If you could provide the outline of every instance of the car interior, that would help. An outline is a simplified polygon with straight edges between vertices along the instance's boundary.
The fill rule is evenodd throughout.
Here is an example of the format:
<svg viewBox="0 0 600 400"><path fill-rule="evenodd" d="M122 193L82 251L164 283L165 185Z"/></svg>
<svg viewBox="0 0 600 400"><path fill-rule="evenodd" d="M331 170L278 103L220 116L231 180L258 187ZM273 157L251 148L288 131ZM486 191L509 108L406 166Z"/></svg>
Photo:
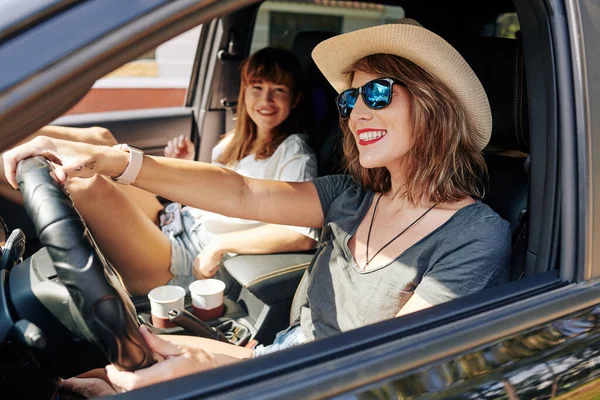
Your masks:
<svg viewBox="0 0 600 400"><path fill-rule="evenodd" d="M430 2L407 0L388 3L402 7L406 16L415 19L447 40L463 55L480 79L489 98L493 117L493 129L490 142L484 151L490 180L483 201L510 223L513 238L511 282L402 318L402 322L387 321L325 339L305 356L319 357L370 343L382 343L509 303L517 299L551 291L576 280L573 270L559 269L560 209L556 82L547 17L542 4L535 2L496 1L492 2ZM109 129L120 142L135 145L149 154L160 155L167 141L180 134L188 136L195 144L198 161L209 161L211 150L221 134L232 128L235 122L240 64L250 53L259 9L270 3L266 0L203 23L189 87L183 107L109 112L64 116L54 120L53 124L78 127L103 126ZM66 317L73 305L54 268L53 258L36 232L36 217L27 214L22 206L0 198L1 213L10 231L20 227L27 239L23 249L11 252L4 250L3 260L11 253L10 280L9 308L21 319L33 322L43 333L47 345L42 349L29 342L27 356L16 346L1 345L2 364L16 366L45 383L49 371L58 376L68 377L107 364L106 352L89 343L75 316ZM298 305L293 302L296 289L311 261L314 251L260 255L239 255L225 261L220 277L227 282L224 316L206 323L221 330L232 343L240 345L272 343L275 335L298 316ZM306 73L305 97L311 120L310 143L317 156L320 176L345 173L341 160L341 132L334 100L336 93L319 72L311 58L311 51L319 42L340 33L318 27L297 30L288 41ZM148 298L132 297L134 313L140 322L151 324ZM177 328L152 328L156 333L201 335L205 327ZM521 26L512 36L499 34L501 23L509 14ZM356 3L356 7L386 7L387 1L339 2ZM24 373L3 373L5 378L18 375L22 381ZM291 349L288 358L300 356L296 349ZM186 298L186 307L191 306L191 299ZM42 386L35 388L41 392L47 389Z"/></svg>

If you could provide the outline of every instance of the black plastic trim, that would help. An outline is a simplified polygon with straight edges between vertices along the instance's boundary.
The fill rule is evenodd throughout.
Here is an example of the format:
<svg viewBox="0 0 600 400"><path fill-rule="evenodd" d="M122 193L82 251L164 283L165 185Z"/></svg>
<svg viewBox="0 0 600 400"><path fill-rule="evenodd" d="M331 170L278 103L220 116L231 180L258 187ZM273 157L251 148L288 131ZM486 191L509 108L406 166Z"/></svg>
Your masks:
<svg viewBox="0 0 600 400"><path fill-rule="evenodd" d="M581 281L586 275L589 279L589 271L584 271L585 267L577 253L585 254L586 242L580 239L585 237L584 231L585 223L588 214L586 204L582 201L586 198L585 191L586 184L585 179L586 175L584 166L588 163L585 156L581 159L582 154L577 154L578 140L575 119L574 85L578 84L581 91L581 82L574 82L573 63L569 39L570 33L576 33L568 27L563 3L555 0L548 0L549 5L554 45L557 79L559 116L560 163L561 185L561 239L562 237L560 260L562 278L571 281ZM577 176L582 176L581 181Z"/></svg>
<svg viewBox="0 0 600 400"><path fill-rule="evenodd" d="M8 283L9 271L5 270L0 270L0 343L4 343L5 338L12 327L15 321L13 319L8 301Z"/></svg>

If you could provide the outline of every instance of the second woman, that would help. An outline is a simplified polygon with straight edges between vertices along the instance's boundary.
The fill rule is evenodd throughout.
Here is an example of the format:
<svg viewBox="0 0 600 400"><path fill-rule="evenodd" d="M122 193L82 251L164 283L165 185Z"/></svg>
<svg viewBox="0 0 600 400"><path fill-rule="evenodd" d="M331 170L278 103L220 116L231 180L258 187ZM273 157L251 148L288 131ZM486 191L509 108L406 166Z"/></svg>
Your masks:
<svg viewBox="0 0 600 400"><path fill-rule="evenodd" d="M66 183L77 208L82 215L100 248L119 272L127 289L133 294L144 295L155 287L169 283L185 286L196 279L214 276L224 257L234 254L262 254L308 250L315 246L318 235L317 229L278 225L227 217L174 203L165 208L172 211L164 215L164 207L154 194L128 185L119 185L109 178L98 175L91 179L72 178ZM241 70L241 84L238 101L238 115L235 130L226 134L212 151L212 163L232 170L246 177L262 179L300 182L314 179L317 174L316 158L303 135L301 109L303 73L299 62L291 52L283 49L268 47L256 52L243 63ZM49 126L40 130L26 141L38 136L46 136L70 141L112 146L119 143L108 130L96 127L85 129ZM168 157L194 159L193 144L188 140L180 137L170 141L164 153ZM219 203L227 200L216 196L213 201ZM173 222L161 231L161 223ZM127 147L126 151L139 152L136 148ZM10 189L0 193L15 193Z"/></svg>

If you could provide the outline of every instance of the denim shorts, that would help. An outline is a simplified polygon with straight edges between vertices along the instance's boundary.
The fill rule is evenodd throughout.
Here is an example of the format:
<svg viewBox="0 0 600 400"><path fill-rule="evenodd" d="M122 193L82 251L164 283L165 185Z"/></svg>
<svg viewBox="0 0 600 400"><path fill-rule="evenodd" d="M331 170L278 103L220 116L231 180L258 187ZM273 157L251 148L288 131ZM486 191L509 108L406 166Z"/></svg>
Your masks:
<svg viewBox="0 0 600 400"><path fill-rule="evenodd" d="M273 344L265 346L261 344L254 349L253 357L258 357L267 354L282 350L305 343L306 339L299 324L294 326L291 326L277 333Z"/></svg>
<svg viewBox="0 0 600 400"><path fill-rule="evenodd" d="M188 285L195 280L193 273L193 262L198 255L205 246L200 239L198 232L201 224L199 219L196 218L190 210L183 208L181 213L183 231L177 235L168 235L171 245L170 272L174 275L168 284L181 286L187 290Z"/></svg>

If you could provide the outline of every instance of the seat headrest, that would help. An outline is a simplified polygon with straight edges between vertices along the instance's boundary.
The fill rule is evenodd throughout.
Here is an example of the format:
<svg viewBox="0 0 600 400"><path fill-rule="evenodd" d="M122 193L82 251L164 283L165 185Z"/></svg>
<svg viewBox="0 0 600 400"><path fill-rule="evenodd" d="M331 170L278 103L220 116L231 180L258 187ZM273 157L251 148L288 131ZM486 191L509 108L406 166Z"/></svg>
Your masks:
<svg viewBox="0 0 600 400"><path fill-rule="evenodd" d="M310 130L309 141L317 156L319 171L319 176L327 175L339 172L339 147L337 146L340 141L338 115L334 100L337 94L335 90L329 83L317 67L312 58L311 54L315 46L324 40L334 37L336 33L325 31L304 31L297 34L292 45L292 51L298 58L306 75L306 84L305 91L307 110L310 116L306 122Z"/></svg>
<svg viewBox="0 0 600 400"><path fill-rule="evenodd" d="M296 34L294 39L291 50L299 60L303 69L310 79L310 76L316 67L312 59L311 54L314 47L322 41L333 37L336 33L325 31L303 31ZM316 71L320 74L320 71Z"/></svg>
<svg viewBox="0 0 600 400"><path fill-rule="evenodd" d="M524 62L521 41L517 39L512 39L489 37L480 37L450 41L463 56L478 76L489 98L493 121L493 127L490 141L486 149L491 151L518 150L529 154L529 128Z"/></svg>

